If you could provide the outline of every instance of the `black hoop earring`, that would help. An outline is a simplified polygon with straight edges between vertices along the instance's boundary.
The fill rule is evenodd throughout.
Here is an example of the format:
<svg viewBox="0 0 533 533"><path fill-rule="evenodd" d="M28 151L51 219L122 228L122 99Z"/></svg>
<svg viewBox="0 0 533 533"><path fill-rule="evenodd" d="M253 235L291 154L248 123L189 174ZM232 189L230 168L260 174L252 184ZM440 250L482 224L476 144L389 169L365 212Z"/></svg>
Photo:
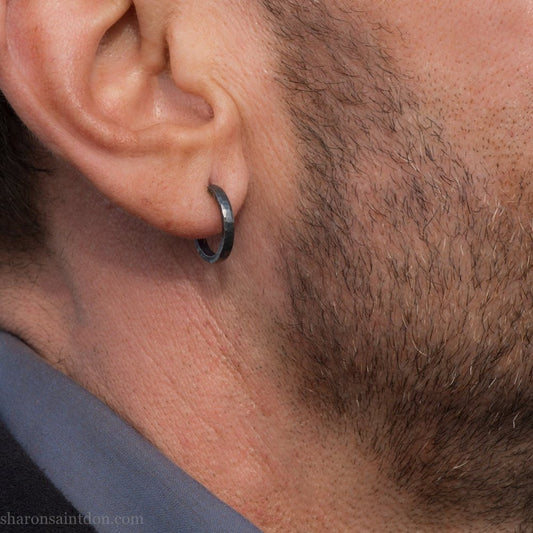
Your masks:
<svg viewBox="0 0 533 533"><path fill-rule="evenodd" d="M232 250L234 239L234 217L231 205L228 198L223 189L216 185L209 185L208 190L218 203L221 214L223 226L223 230L222 237L216 252L212 251L206 239L201 239L195 240L196 249L201 257L209 263L215 263L220 260L224 260L228 258Z"/></svg>

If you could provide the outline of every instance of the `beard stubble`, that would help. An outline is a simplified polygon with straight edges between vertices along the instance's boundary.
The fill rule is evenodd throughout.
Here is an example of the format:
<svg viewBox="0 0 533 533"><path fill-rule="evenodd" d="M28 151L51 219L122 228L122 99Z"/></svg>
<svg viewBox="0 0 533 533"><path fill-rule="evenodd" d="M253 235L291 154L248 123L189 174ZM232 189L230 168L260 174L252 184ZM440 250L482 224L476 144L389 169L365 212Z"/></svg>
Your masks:
<svg viewBox="0 0 533 533"><path fill-rule="evenodd" d="M451 147L438 120L423 113L418 100L379 43L379 29L372 29L361 14L333 13L321 2L307 3L265 1L278 42L280 68L278 77L286 97L286 108L293 122L302 174L298 212L282 232L280 258L290 304L280 321L283 340L281 354L297 375L299 401L320 418L353 435L357 443L401 489L407 491L426 513L455 513L499 523L510 521L533 523L533 236L531 218L524 220L524 206L507 206L498 200L491 177L473 173Z"/></svg>

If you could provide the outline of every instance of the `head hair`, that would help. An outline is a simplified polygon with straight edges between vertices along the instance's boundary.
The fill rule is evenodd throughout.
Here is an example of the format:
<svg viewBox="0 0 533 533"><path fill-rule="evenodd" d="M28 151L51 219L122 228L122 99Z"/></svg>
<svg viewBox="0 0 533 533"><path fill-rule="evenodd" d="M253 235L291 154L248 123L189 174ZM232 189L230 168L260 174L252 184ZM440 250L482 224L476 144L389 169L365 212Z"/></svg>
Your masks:
<svg viewBox="0 0 533 533"><path fill-rule="evenodd" d="M42 244L44 232L37 204L38 180L39 171L38 162L41 151L38 141L26 127L11 107L4 95L0 92L0 203L2 207L0 211L0 252L2 256L13 254L30 253Z"/></svg>

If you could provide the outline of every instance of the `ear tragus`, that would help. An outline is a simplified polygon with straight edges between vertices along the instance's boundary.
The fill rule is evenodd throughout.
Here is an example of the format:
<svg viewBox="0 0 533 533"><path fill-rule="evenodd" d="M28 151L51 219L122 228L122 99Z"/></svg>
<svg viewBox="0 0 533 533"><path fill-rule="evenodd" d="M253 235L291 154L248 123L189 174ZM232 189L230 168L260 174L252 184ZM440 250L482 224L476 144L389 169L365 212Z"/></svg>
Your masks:
<svg viewBox="0 0 533 533"><path fill-rule="evenodd" d="M146 128L150 123L157 124L170 120L176 123L182 122L184 126L196 126L209 121L213 118L212 108L203 98L181 90L174 81L170 72L169 53L164 32L157 28L151 20L140 26L136 10L133 5L102 37L95 58L92 75L92 94L109 116L120 122L130 123L133 128L136 120L141 128ZM134 117L130 115L135 109Z"/></svg>

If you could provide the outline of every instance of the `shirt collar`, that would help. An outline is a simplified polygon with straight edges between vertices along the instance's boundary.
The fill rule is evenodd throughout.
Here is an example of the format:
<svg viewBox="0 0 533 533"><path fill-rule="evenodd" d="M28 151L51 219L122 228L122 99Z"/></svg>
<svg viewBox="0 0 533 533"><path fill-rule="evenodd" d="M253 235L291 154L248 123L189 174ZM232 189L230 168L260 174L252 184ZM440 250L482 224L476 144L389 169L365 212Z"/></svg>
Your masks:
<svg viewBox="0 0 533 533"><path fill-rule="evenodd" d="M259 531L244 518L217 498L168 459L107 406L73 381L47 364L22 342L9 334L0 332L0 418L31 458L80 513L92 519L95 530L109 532L136 531L160 533L181 531L200 532L226 531L234 533ZM143 521L135 527L134 521Z"/></svg>

